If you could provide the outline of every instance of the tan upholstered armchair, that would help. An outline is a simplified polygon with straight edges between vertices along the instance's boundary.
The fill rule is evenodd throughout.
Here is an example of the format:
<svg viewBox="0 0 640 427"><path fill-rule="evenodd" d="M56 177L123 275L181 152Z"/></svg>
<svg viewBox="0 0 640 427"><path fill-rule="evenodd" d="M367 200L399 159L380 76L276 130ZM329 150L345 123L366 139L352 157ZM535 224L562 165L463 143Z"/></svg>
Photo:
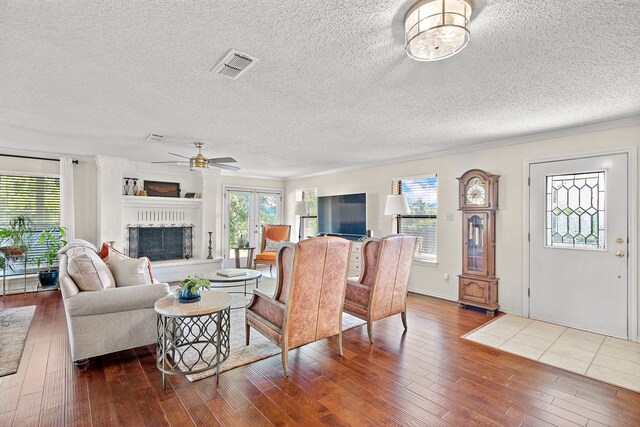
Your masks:
<svg viewBox="0 0 640 427"><path fill-rule="evenodd" d="M342 356L342 310L347 279L348 263L351 243L344 239L333 237L320 237L305 240L297 244L285 243L277 253L278 283L273 297L269 297L258 290L254 291L253 299L246 309L246 345L250 343L250 326L281 347L284 373L288 377L288 350L331 336L338 335L338 349Z"/></svg>
<svg viewBox="0 0 640 427"><path fill-rule="evenodd" d="M289 241L290 239L291 225L262 225L262 235L260 247L260 251L255 258L254 265L257 270L257 264L264 264L269 265L271 274L273 265L276 265L276 250L269 250L266 246L267 238L276 242Z"/></svg>
<svg viewBox="0 0 640 427"><path fill-rule="evenodd" d="M373 343L373 322L377 320L397 314L401 314L405 330L407 329L406 312L406 305L407 287L410 270L415 251L421 241L419 237L400 235L387 236L381 239L375 238L367 239L364 243L362 249L363 266L361 275L357 281L349 281L347 285L344 307L344 311L352 315L367 321L367 331L371 343Z"/></svg>

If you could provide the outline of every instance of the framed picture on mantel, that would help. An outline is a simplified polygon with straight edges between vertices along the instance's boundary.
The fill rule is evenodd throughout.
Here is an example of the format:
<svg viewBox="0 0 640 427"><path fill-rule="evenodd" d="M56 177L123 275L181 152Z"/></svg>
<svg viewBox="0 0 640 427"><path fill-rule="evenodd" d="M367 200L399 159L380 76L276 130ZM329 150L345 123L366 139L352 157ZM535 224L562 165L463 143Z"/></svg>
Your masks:
<svg viewBox="0 0 640 427"><path fill-rule="evenodd" d="M174 182L150 181L144 180L144 188L147 192L147 196L152 197L165 197L180 198L180 183Z"/></svg>

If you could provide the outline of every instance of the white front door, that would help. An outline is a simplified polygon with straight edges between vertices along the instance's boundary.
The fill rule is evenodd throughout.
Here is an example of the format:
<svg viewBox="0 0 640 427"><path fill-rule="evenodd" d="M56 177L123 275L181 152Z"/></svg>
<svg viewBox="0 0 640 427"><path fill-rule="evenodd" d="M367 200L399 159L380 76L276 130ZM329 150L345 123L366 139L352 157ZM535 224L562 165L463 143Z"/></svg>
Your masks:
<svg viewBox="0 0 640 427"><path fill-rule="evenodd" d="M530 164L530 288L529 311L532 318L612 336L628 339L628 154L615 154L587 158Z"/></svg>

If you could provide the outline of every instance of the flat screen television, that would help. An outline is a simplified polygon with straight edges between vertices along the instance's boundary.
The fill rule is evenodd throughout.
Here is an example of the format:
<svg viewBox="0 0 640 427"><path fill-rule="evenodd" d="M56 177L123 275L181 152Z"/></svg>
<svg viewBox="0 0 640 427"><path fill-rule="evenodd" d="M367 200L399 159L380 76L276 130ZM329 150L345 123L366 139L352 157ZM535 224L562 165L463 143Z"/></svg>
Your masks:
<svg viewBox="0 0 640 427"><path fill-rule="evenodd" d="M353 194L318 197L318 230L319 234L323 235L366 236L366 193L359 193Z"/></svg>

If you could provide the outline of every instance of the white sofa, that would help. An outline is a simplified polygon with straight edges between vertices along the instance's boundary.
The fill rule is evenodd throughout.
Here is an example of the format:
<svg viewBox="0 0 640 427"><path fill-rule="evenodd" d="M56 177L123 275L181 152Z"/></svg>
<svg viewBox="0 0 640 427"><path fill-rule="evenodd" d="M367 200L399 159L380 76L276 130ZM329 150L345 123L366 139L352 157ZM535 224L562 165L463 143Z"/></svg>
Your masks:
<svg viewBox="0 0 640 427"><path fill-rule="evenodd" d="M97 291L81 291L67 272L67 254L60 256L59 280L66 313L72 359L76 365L81 366L87 362L88 358L132 348L157 343L156 315L154 305L157 300L171 293L167 283L110 288Z"/></svg>

